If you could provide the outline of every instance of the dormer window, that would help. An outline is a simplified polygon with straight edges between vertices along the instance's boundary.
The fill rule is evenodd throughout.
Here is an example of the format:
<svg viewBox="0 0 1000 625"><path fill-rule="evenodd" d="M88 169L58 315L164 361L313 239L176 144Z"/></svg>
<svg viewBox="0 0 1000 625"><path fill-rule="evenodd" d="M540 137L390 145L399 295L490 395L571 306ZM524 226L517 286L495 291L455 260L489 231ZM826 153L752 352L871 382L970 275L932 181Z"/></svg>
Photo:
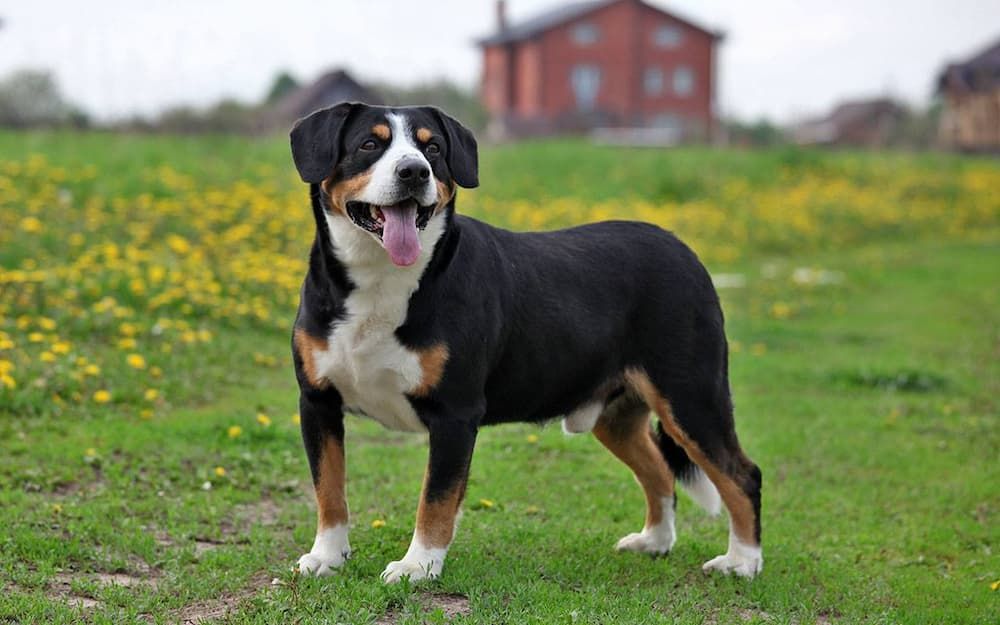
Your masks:
<svg viewBox="0 0 1000 625"><path fill-rule="evenodd" d="M682 38L682 33L679 28L673 25L663 25L656 29L654 33L654 42L656 46L666 48L676 47L680 45Z"/></svg>
<svg viewBox="0 0 1000 625"><path fill-rule="evenodd" d="M581 46L588 46L596 43L599 37L599 32L596 26L590 23L581 23L572 28L572 38L575 43Z"/></svg>

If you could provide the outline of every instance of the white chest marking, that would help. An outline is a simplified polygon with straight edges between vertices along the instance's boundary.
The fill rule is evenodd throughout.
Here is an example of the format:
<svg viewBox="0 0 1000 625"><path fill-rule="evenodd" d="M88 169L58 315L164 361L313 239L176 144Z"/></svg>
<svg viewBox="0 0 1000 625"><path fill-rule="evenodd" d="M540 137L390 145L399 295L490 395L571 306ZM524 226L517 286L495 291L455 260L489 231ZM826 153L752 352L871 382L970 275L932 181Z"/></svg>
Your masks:
<svg viewBox="0 0 1000 625"><path fill-rule="evenodd" d="M405 394L412 392L422 384L424 374L418 354L408 349L396 339L395 330L405 322L410 297L417 289L422 274L444 229L445 216L440 212L431 218L426 228L419 232L422 248L418 261L409 267L398 267L392 264L386 252L374 237L354 226L346 217L327 215L327 221L336 246L335 255L347 266L350 279L356 286L345 301L346 315L333 326L327 338L327 349L314 349L313 356L317 376L329 380L341 395L347 412L358 411L376 420L389 429L416 432L427 432Z"/></svg>

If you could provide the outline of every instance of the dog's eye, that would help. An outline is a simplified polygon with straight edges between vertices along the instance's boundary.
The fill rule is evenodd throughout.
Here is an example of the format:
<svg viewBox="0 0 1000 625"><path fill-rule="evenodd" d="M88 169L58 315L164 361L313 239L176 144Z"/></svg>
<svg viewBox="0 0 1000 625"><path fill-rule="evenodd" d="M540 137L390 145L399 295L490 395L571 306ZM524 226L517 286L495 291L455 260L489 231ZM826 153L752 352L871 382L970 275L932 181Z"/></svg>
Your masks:
<svg viewBox="0 0 1000 625"><path fill-rule="evenodd" d="M377 149L377 144L373 139L368 139L361 144L360 149L363 151L372 151Z"/></svg>
<svg viewBox="0 0 1000 625"><path fill-rule="evenodd" d="M426 153L431 155L435 155L440 153L440 146L436 143L429 143L425 149Z"/></svg>

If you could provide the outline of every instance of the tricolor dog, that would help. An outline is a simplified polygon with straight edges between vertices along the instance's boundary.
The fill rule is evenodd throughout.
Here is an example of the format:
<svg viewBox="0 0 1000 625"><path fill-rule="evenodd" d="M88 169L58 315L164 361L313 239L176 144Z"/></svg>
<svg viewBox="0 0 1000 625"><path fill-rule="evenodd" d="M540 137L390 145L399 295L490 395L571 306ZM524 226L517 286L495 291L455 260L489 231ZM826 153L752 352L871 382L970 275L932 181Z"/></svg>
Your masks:
<svg viewBox="0 0 1000 625"><path fill-rule="evenodd" d="M300 393L301 427L318 503L318 528L312 549L297 561L303 575L326 575L343 565L351 553L345 485L344 412L365 415L392 429L422 433L429 439L429 456L410 546L398 561L388 563L381 577L387 582L439 576L455 532L478 430L483 426L508 422L542 422L561 417L566 432L590 432L633 471L647 502L644 528L619 540L616 549L663 555L674 546L675 477L708 512L717 513L724 502L730 515L728 552L706 562L703 568L752 576L761 571L760 522L761 471L740 449L734 428L722 310L708 273L691 250L670 233L647 223L613 221L542 233L513 233L456 213L456 190L478 186L477 143L469 129L432 107L387 108L344 103L300 119L291 132L291 152L300 177L309 184L316 231L293 333L293 356ZM659 420L654 431L650 412Z"/></svg>

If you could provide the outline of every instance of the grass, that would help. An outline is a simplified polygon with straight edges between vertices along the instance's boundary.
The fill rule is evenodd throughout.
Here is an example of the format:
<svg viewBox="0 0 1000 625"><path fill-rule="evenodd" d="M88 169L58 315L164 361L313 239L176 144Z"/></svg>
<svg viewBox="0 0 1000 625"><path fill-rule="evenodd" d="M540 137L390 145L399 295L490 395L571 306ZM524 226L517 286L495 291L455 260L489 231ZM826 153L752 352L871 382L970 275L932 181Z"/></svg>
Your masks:
<svg viewBox="0 0 1000 625"><path fill-rule="evenodd" d="M588 219L603 202L617 200L624 214L648 210L688 227L715 274L741 274L745 286L721 290L732 348L732 381L741 441L764 472L764 573L752 582L702 574L700 564L725 550L726 521L708 518L682 495L678 508L678 544L666 559L613 553L614 540L642 525L643 497L627 470L589 436L564 437L558 427L504 426L484 431L477 446L462 525L440 581L385 587L377 575L408 546L426 453L424 441L353 418L348 423L348 485L355 555L338 576L318 580L297 578L289 568L311 542L314 521L306 462L293 420L296 398L286 337L311 225L303 190L293 182L283 141L0 134L0 340L15 388L0 389L0 586L0 623L196 622L275 623L993 623L1000 608L998 511L1000 297L996 206L976 185L1000 176L997 163L956 157L690 150L622 152L560 141L490 149L483 154L483 190L461 196L459 208L520 227L503 203L553 209L553 220ZM739 254L726 253L727 224L705 225L728 188L743 187L762 203L803 189L794 181L809 178L814 186L801 210L770 217L738 201L734 221L770 232L738 239ZM887 202L875 228L858 216L881 187ZM804 213L821 227L790 237L774 235ZM265 234L236 238L241 221L260 225ZM251 269L229 265L209 249L213 243ZM929 210L909 220L905 197ZM166 302L174 274L183 292ZM164 245L177 232L189 247ZM237 194L237 207L212 196ZM130 365L127 354L142 355L143 367ZM101 404L94 393L107 389L112 399ZM206 240L202 229L232 236Z"/></svg>

